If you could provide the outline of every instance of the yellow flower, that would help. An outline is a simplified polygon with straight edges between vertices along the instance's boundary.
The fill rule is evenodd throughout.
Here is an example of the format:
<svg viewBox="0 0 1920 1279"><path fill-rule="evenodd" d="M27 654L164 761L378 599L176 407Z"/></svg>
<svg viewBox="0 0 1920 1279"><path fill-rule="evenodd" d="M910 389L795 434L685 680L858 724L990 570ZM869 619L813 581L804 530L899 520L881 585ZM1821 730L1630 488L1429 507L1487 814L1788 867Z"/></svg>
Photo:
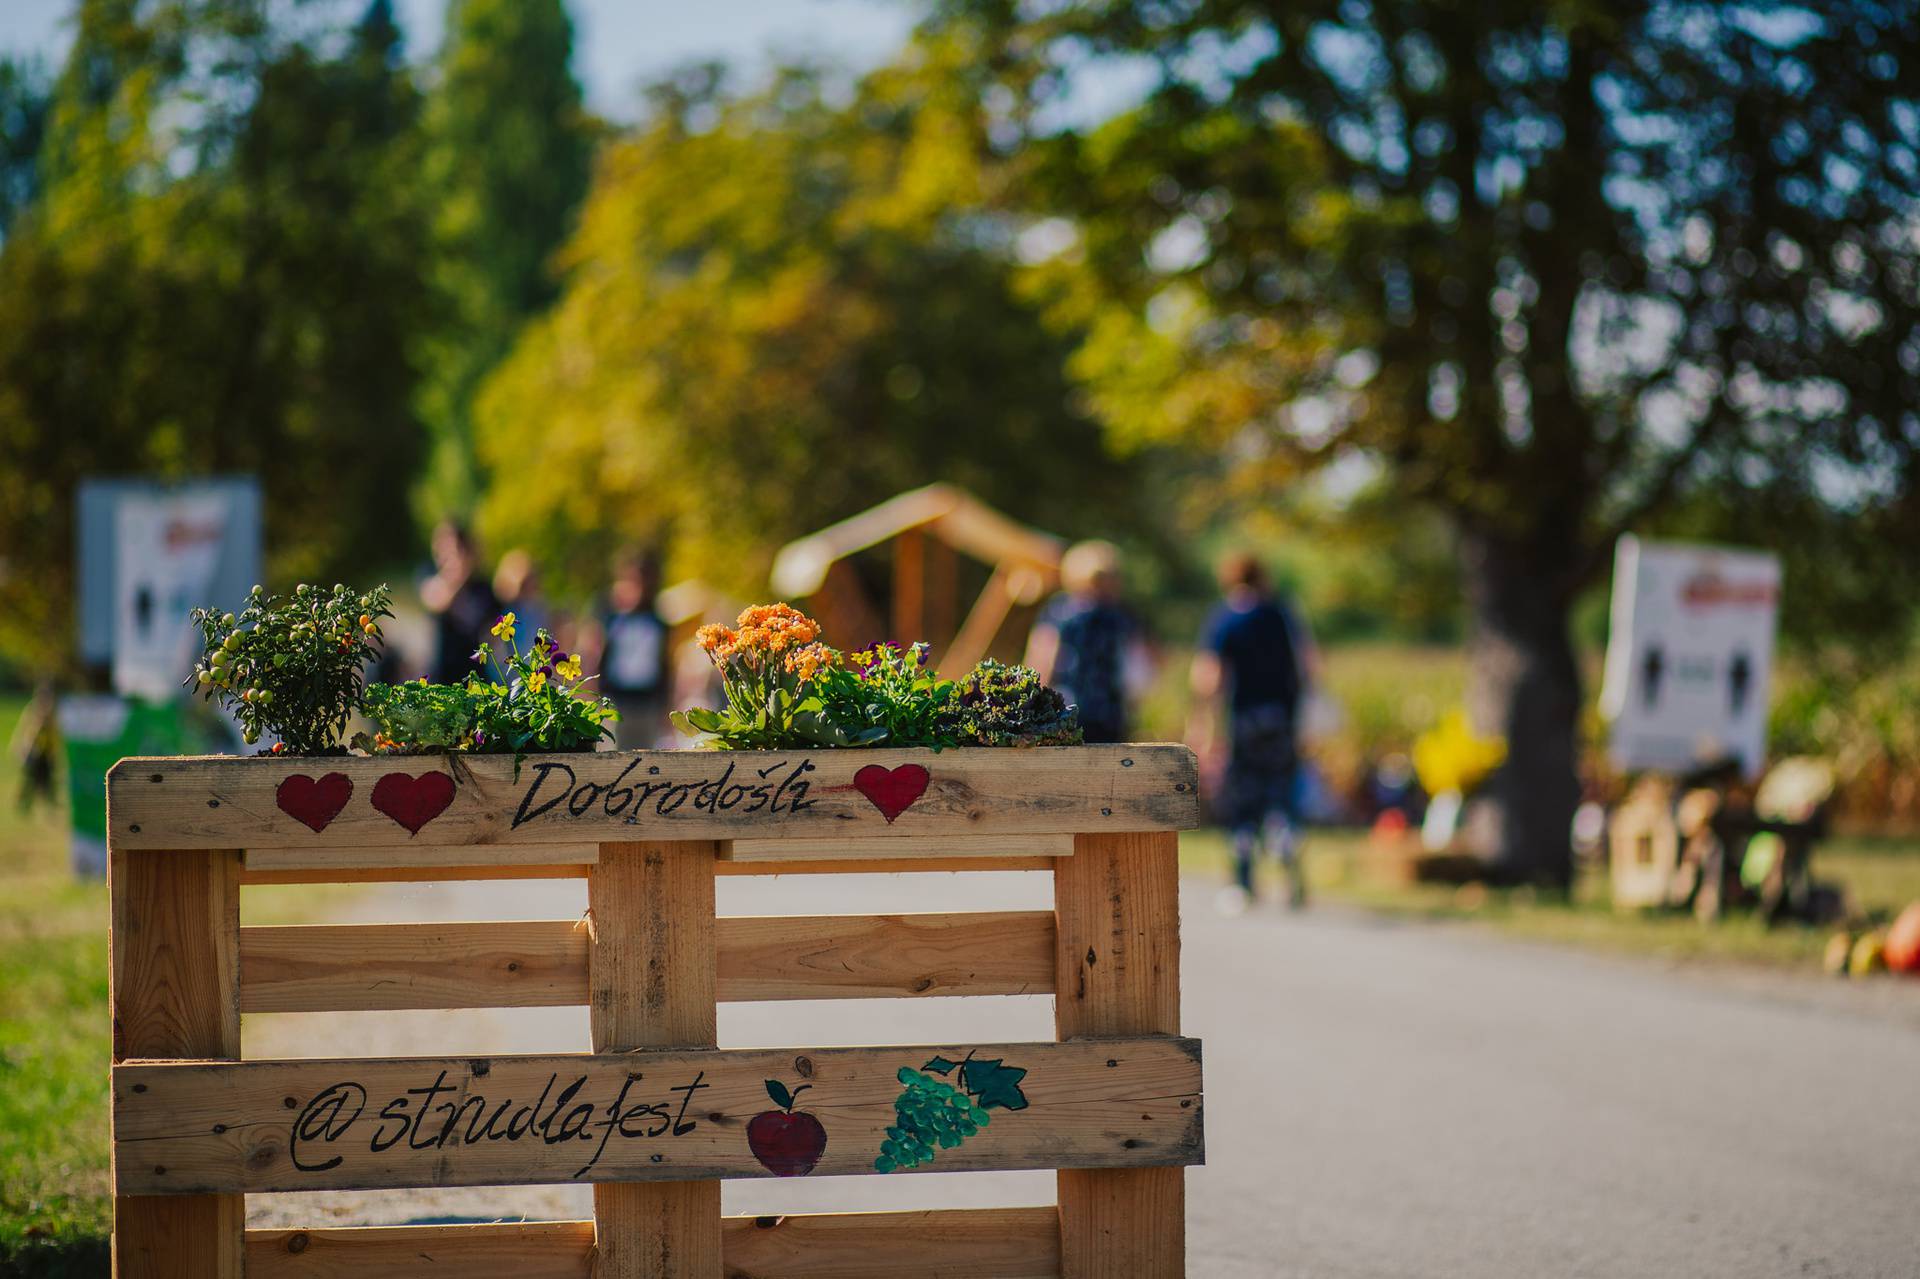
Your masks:
<svg viewBox="0 0 1920 1279"><path fill-rule="evenodd" d="M526 681L527 688L533 692L540 692L547 683L547 675L541 671L535 671L527 676Z"/></svg>
<svg viewBox="0 0 1920 1279"><path fill-rule="evenodd" d="M557 665L556 670L561 677L568 681L577 681L581 676L581 662L578 654L573 654Z"/></svg>
<svg viewBox="0 0 1920 1279"><path fill-rule="evenodd" d="M508 642L513 641L516 619L516 614L510 611L503 614L491 628L491 634Z"/></svg>

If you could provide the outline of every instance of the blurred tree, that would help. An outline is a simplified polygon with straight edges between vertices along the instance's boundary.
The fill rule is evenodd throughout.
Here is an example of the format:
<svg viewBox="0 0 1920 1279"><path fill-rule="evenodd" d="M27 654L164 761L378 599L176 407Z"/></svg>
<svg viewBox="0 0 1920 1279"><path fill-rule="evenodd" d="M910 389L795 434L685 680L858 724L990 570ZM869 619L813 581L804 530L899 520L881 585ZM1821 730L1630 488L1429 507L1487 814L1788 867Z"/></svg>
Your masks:
<svg viewBox="0 0 1920 1279"><path fill-rule="evenodd" d="M309 43L230 25L174 27L161 38L127 16L132 6L85 5L73 61L114 74L83 75L70 64L52 114L47 187L0 246L0 648L29 669L55 668L70 660L72 489L83 475L145 473L166 479L237 470L259 474L266 494L268 550L274 576L330 577L386 562L412 538L404 510L421 440L408 409L415 379L405 352L423 299L424 226L409 182L414 95L380 6L342 42L321 31ZM182 68L222 64L221 108L188 112ZM155 123L168 114L192 116L179 131Z"/></svg>
<svg viewBox="0 0 1920 1279"><path fill-rule="evenodd" d="M433 451L420 498L428 516L469 514L482 479L471 426L473 394L482 377L502 358L525 319L552 303L559 286L548 261L565 238L587 186L595 129L582 110L581 91L570 69L573 28L561 0L450 0L436 84L425 107L424 181L433 198L433 278L442 314L423 351L422 413L434 434Z"/></svg>
<svg viewBox="0 0 1920 1279"><path fill-rule="evenodd" d="M597 587L607 551L619 540L672 537L674 568L748 596L763 590L772 551L784 541L935 478L965 486L1007 511L1061 532L1149 525L1126 469L1105 458L1097 425L1076 409L1061 365L1068 346L1012 295L1004 228L978 212L983 197L970 99L927 68L905 67L873 76L842 107L808 71L786 70L764 92L738 99L722 93L717 68L697 68L652 89L650 114L632 136L606 149L577 233L563 254L566 288L554 311L533 323L478 400L478 446L495 476L481 522L496 542L526 542L547 557L553 575L575 590Z"/></svg>
<svg viewBox="0 0 1920 1279"><path fill-rule="evenodd" d="M0 58L0 241L4 239L15 218L36 199L40 186L39 157L51 103L51 87L38 62L28 59Z"/></svg>
<svg viewBox="0 0 1920 1279"><path fill-rule="evenodd" d="M1513 744L1492 787L1498 871L1514 879L1567 883L1581 688L1567 629L1575 594L1608 566L1613 540L1691 492L1770 489L1818 509L1868 516L1913 545L1920 418L1920 275L1914 232L1920 162L1920 13L1913 6L1824 0L1733 6L1686 0L1442 3L1431 0L1186 0L1027 6L1000 0L946 0L929 32L978 39L1000 83L982 99L1001 149L1025 168L1032 203L1072 218L1041 281L1059 315L1091 332L1074 365L1115 436L1128 441L1182 440L1222 451L1232 483L1270 488L1308 468L1361 457L1381 467L1401 497L1445 511L1455 529L1471 612L1475 719ZM1137 107L1076 128L1085 94L1129 80L1143 89Z"/></svg>

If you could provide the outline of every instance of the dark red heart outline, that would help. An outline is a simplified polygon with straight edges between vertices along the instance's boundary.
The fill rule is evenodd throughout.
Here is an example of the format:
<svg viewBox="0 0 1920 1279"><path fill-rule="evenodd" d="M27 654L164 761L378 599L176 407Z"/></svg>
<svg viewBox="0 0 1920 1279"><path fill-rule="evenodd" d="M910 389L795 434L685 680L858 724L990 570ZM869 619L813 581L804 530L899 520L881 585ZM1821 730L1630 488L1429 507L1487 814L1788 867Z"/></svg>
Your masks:
<svg viewBox="0 0 1920 1279"><path fill-rule="evenodd" d="M448 808L455 795L455 785L450 775L442 772L430 772L417 776L397 772L384 775L376 782L371 795L371 806L414 835Z"/></svg>
<svg viewBox="0 0 1920 1279"><path fill-rule="evenodd" d="M300 821L315 833L321 833L349 802L353 791L352 781L345 773L330 772L317 779L304 774L291 774L276 787L276 804L284 812Z"/></svg>
<svg viewBox="0 0 1920 1279"><path fill-rule="evenodd" d="M920 798L929 784L930 774L924 766L917 764L903 764L891 770L873 763L858 770L853 779L853 786L876 807L890 824Z"/></svg>

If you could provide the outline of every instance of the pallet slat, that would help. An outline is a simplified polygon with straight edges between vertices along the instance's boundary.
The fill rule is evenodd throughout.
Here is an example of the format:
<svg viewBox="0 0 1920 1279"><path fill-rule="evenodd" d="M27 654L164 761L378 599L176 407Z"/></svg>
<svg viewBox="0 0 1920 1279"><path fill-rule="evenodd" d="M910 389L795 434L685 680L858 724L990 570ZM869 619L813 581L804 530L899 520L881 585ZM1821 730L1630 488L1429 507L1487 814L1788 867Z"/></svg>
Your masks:
<svg viewBox="0 0 1920 1279"><path fill-rule="evenodd" d="M1052 1043L756 1050L671 1050L490 1058L389 1058L237 1062L128 1062L113 1068L116 1191L123 1195L653 1180L676 1181L771 1175L747 1130L751 1119L770 1109L765 1080L808 1086L797 1109L816 1116L827 1141L811 1171L821 1176L871 1174L902 1086L895 1073L939 1059L997 1061L1013 1071L1026 1107L990 1111L990 1124L921 1167L921 1171L1186 1165L1201 1158L1201 1073L1197 1040L1154 1036Z"/></svg>
<svg viewBox="0 0 1920 1279"><path fill-rule="evenodd" d="M1072 834L1039 834L1022 836L996 835L932 835L863 839L755 838L720 842L721 859L738 863L894 860L928 857L950 860L970 858L1034 857L1048 859L1072 855L1074 842Z"/></svg>
<svg viewBox="0 0 1920 1279"><path fill-rule="evenodd" d="M598 844L540 845L473 848L435 846L382 845L305 848L250 848L246 854L246 868L253 872L378 870L382 869L459 867L477 863L506 867L543 867L551 865L577 865L583 868L599 861Z"/></svg>
<svg viewBox="0 0 1920 1279"><path fill-rule="evenodd" d="M331 868L258 870L250 867L242 870L240 882L246 886L327 883L454 882L472 880L584 879L590 867L583 864L497 865L432 867ZM798 861L716 861L715 875L843 874L1001 872L1040 872L1053 870L1055 860L1049 856L972 856L964 857L844 858Z"/></svg>
<svg viewBox="0 0 1920 1279"><path fill-rule="evenodd" d="M1053 1279L1060 1274L1057 1212L1049 1207L731 1217L722 1219L722 1252L728 1274L743 1279L893 1279L905 1273L932 1279ZM249 1230L245 1236L248 1279L412 1279L416 1276L457 1275L462 1279L591 1279L594 1236L591 1221L382 1227Z"/></svg>
<svg viewBox="0 0 1920 1279"><path fill-rule="evenodd" d="M1184 829L1198 824L1197 769L1191 750L1176 744L1131 744L1023 749L827 750L808 752L605 752L512 759L506 756L294 759L213 757L124 759L108 775L112 839L116 849L259 847L305 849L405 843L410 848L467 846L480 865L496 847L651 839L868 838L948 835L1007 836ZM313 782L333 774L345 780L326 787L324 804Z"/></svg>
<svg viewBox="0 0 1920 1279"><path fill-rule="evenodd" d="M586 1003L588 939L584 921L508 921L479 923L243 927L240 936L242 1012L265 1013L572 1006ZM1054 990L1054 915L1045 911L898 915L729 917L718 920L718 999L726 1001L974 995L1043 994Z"/></svg>

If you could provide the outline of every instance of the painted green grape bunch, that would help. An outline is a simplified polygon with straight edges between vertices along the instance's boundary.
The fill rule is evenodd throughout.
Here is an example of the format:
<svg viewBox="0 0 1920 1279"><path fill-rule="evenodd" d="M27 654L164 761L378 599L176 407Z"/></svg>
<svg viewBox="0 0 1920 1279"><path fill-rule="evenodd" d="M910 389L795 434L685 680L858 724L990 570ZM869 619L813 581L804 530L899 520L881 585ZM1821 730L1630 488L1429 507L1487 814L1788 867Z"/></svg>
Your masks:
<svg viewBox="0 0 1920 1279"><path fill-rule="evenodd" d="M889 1126L874 1167L880 1173L911 1169L932 1161L938 1149L952 1149L990 1123L989 1109L1021 1110L1029 1103L1017 1084L1027 1073L1024 1068L1004 1066L1000 1059L975 1059L971 1054L959 1064L938 1055L918 1070L903 1066L896 1074L904 1088L895 1101L896 1124ZM959 1088L941 1078L957 1070Z"/></svg>

